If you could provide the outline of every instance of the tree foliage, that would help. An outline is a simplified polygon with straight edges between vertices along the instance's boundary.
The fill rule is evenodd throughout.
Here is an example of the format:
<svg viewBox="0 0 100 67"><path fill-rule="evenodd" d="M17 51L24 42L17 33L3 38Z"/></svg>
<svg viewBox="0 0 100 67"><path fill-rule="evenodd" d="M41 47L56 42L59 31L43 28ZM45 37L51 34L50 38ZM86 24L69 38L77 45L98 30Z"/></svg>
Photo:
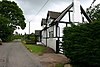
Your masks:
<svg viewBox="0 0 100 67"><path fill-rule="evenodd" d="M87 13L93 21L100 21L100 4L95 5L97 6L87 8Z"/></svg>
<svg viewBox="0 0 100 67"><path fill-rule="evenodd" d="M95 23L91 23L83 24L78 26L66 27L64 30L63 43L62 47L63 45L64 54L71 59L71 64L75 65L77 67L100 67L100 22L93 22Z"/></svg>
<svg viewBox="0 0 100 67"><path fill-rule="evenodd" d="M23 13L23 11L18 7L20 6L16 6L18 5L13 1L13 2L5 0L1 1L0 2L0 38L3 38L1 39L6 40L8 36L9 38L11 34L12 35L15 29L16 31L17 27L21 27L21 29L24 29L26 26L25 19Z"/></svg>

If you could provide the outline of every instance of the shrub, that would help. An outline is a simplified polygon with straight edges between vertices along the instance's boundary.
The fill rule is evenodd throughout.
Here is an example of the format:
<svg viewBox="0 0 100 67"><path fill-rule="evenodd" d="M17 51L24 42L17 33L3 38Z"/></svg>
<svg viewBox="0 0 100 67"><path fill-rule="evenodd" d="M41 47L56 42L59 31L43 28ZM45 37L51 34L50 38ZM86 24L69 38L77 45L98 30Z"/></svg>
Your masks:
<svg viewBox="0 0 100 67"><path fill-rule="evenodd" d="M28 34L24 35L23 39L22 40L26 42L28 44L35 44L35 36L32 32L32 34Z"/></svg>
<svg viewBox="0 0 100 67"><path fill-rule="evenodd" d="M66 27L63 32L64 34L63 39L63 43L62 47L63 45L64 54L71 59L71 62L70 63L75 66L78 67L100 67L100 22L96 22L92 23L82 24L78 26Z"/></svg>

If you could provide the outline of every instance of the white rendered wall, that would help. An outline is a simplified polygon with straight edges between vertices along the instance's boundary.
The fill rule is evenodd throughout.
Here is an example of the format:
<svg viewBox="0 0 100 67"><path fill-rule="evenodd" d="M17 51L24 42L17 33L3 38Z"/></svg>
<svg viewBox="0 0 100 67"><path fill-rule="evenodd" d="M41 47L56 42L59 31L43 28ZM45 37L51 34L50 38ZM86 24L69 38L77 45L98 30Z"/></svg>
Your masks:
<svg viewBox="0 0 100 67"><path fill-rule="evenodd" d="M46 31L44 31L46 30L42 31L42 42L45 46L46 44Z"/></svg>
<svg viewBox="0 0 100 67"><path fill-rule="evenodd" d="M46 39L42 39L42 44L45 45L46 45Z"/></svg>
<svg viewBox="0 0 100 67"><path fill-rule="evenodd" d="M51 48L55 51L56 51L56 38L50 37L52 38L47 38L47 46ZM42 42L45 46L46 44L46 40L45 35L46 37L46 31L43 31L43 35L41 36L43 36L42 38ZM50 33L48 32L53 31L54 27L50 27L49 29L47 29L48 36L49 34Z"/></svg>
<svg viewBox="0 0 100 67"><path fill-rule="evenodd" d="M56 37L56 25L52 26L54 27L54 37Z"/></svg>
<svg viewBox="0 0 100 67"><path fill-rule="evenodd" d="M56 51L56 38L52 38L55 36L48 38L47 41L47 46L51 48ZM49 32L53 31L53 34L55 30L54 30L54 26L53 26L51 27L50 27L48 32Z"/></svg>
<svg viewBox="0 0 100 67"><path fill-rule="evenodd" d="M67 25L63 23L59 23L60 31L60 37L63 37L63 31L66 26Z"/></svg>
<svg viewBox="0 0 100 67"><path fill-rule="evenodd" d="M73 9L73 22L82 22L82 19L80 7L80 0L73 0L74 4Z"/></svg>
<svg viewBox="0 0 100 67"><path fill-rule="evenodd" d="M49 38L47 41L47 46L51 48L55 51L56 51L56 38Z"/></svg>

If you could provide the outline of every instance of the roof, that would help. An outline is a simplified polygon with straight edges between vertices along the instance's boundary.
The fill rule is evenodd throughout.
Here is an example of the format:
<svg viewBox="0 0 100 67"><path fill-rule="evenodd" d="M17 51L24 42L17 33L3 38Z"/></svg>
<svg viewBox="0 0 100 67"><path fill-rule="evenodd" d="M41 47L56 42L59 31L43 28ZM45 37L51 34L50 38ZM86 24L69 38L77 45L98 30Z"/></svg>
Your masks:
<svg viewBox="0 0 100 67"><path fill-rule="evenodd" d="M40 31L42 30L35 30L35 35L40 35Z"/></svg>
<svg viewBox="0 0 100 67"><path fill-rule="evenodd" d="M48 11L47 18L50 16L51 19L56 19L61 13L60 12Z"/></svg>
<svg viewBox="0 0 100 67"><path fill-rule="evenodd" d="M74 4L73 3L70 5L63 11L61 13L54 22L60 21L65 15L73 6ZM82 13L86 18L89 22L93 22L91 20L84 10L80 4L80 8Z"/></svg>
<svg viewBox="0 0 100 67"><path fill-rule="evenodd" d="M46 25L46 19L42 18L41 22L41 26Z"/></svg>
<svg viewBox="0 0 100 67"><path fill-rule="evenodd" d="M61 13L57 18L55 21L56 22L61 20L69 10L73 7L73 3L70 5L63 11Z"/></svg>

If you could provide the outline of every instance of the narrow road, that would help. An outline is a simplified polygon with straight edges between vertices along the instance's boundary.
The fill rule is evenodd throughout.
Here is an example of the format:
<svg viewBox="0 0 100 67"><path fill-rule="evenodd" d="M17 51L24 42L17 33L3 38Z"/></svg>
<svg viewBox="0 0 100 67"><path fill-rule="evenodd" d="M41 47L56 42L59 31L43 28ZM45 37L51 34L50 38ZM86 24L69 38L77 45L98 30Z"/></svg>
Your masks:
<svg viewBox="0 0 100 67"><path fill-rule="evenodd" d="M21 42L12 42L8 43L3 43L3 45L0 45L0 67L42 67L42 65L40 63L38 58L27 50L24 46L24 45L21 44Z"/></svg>

